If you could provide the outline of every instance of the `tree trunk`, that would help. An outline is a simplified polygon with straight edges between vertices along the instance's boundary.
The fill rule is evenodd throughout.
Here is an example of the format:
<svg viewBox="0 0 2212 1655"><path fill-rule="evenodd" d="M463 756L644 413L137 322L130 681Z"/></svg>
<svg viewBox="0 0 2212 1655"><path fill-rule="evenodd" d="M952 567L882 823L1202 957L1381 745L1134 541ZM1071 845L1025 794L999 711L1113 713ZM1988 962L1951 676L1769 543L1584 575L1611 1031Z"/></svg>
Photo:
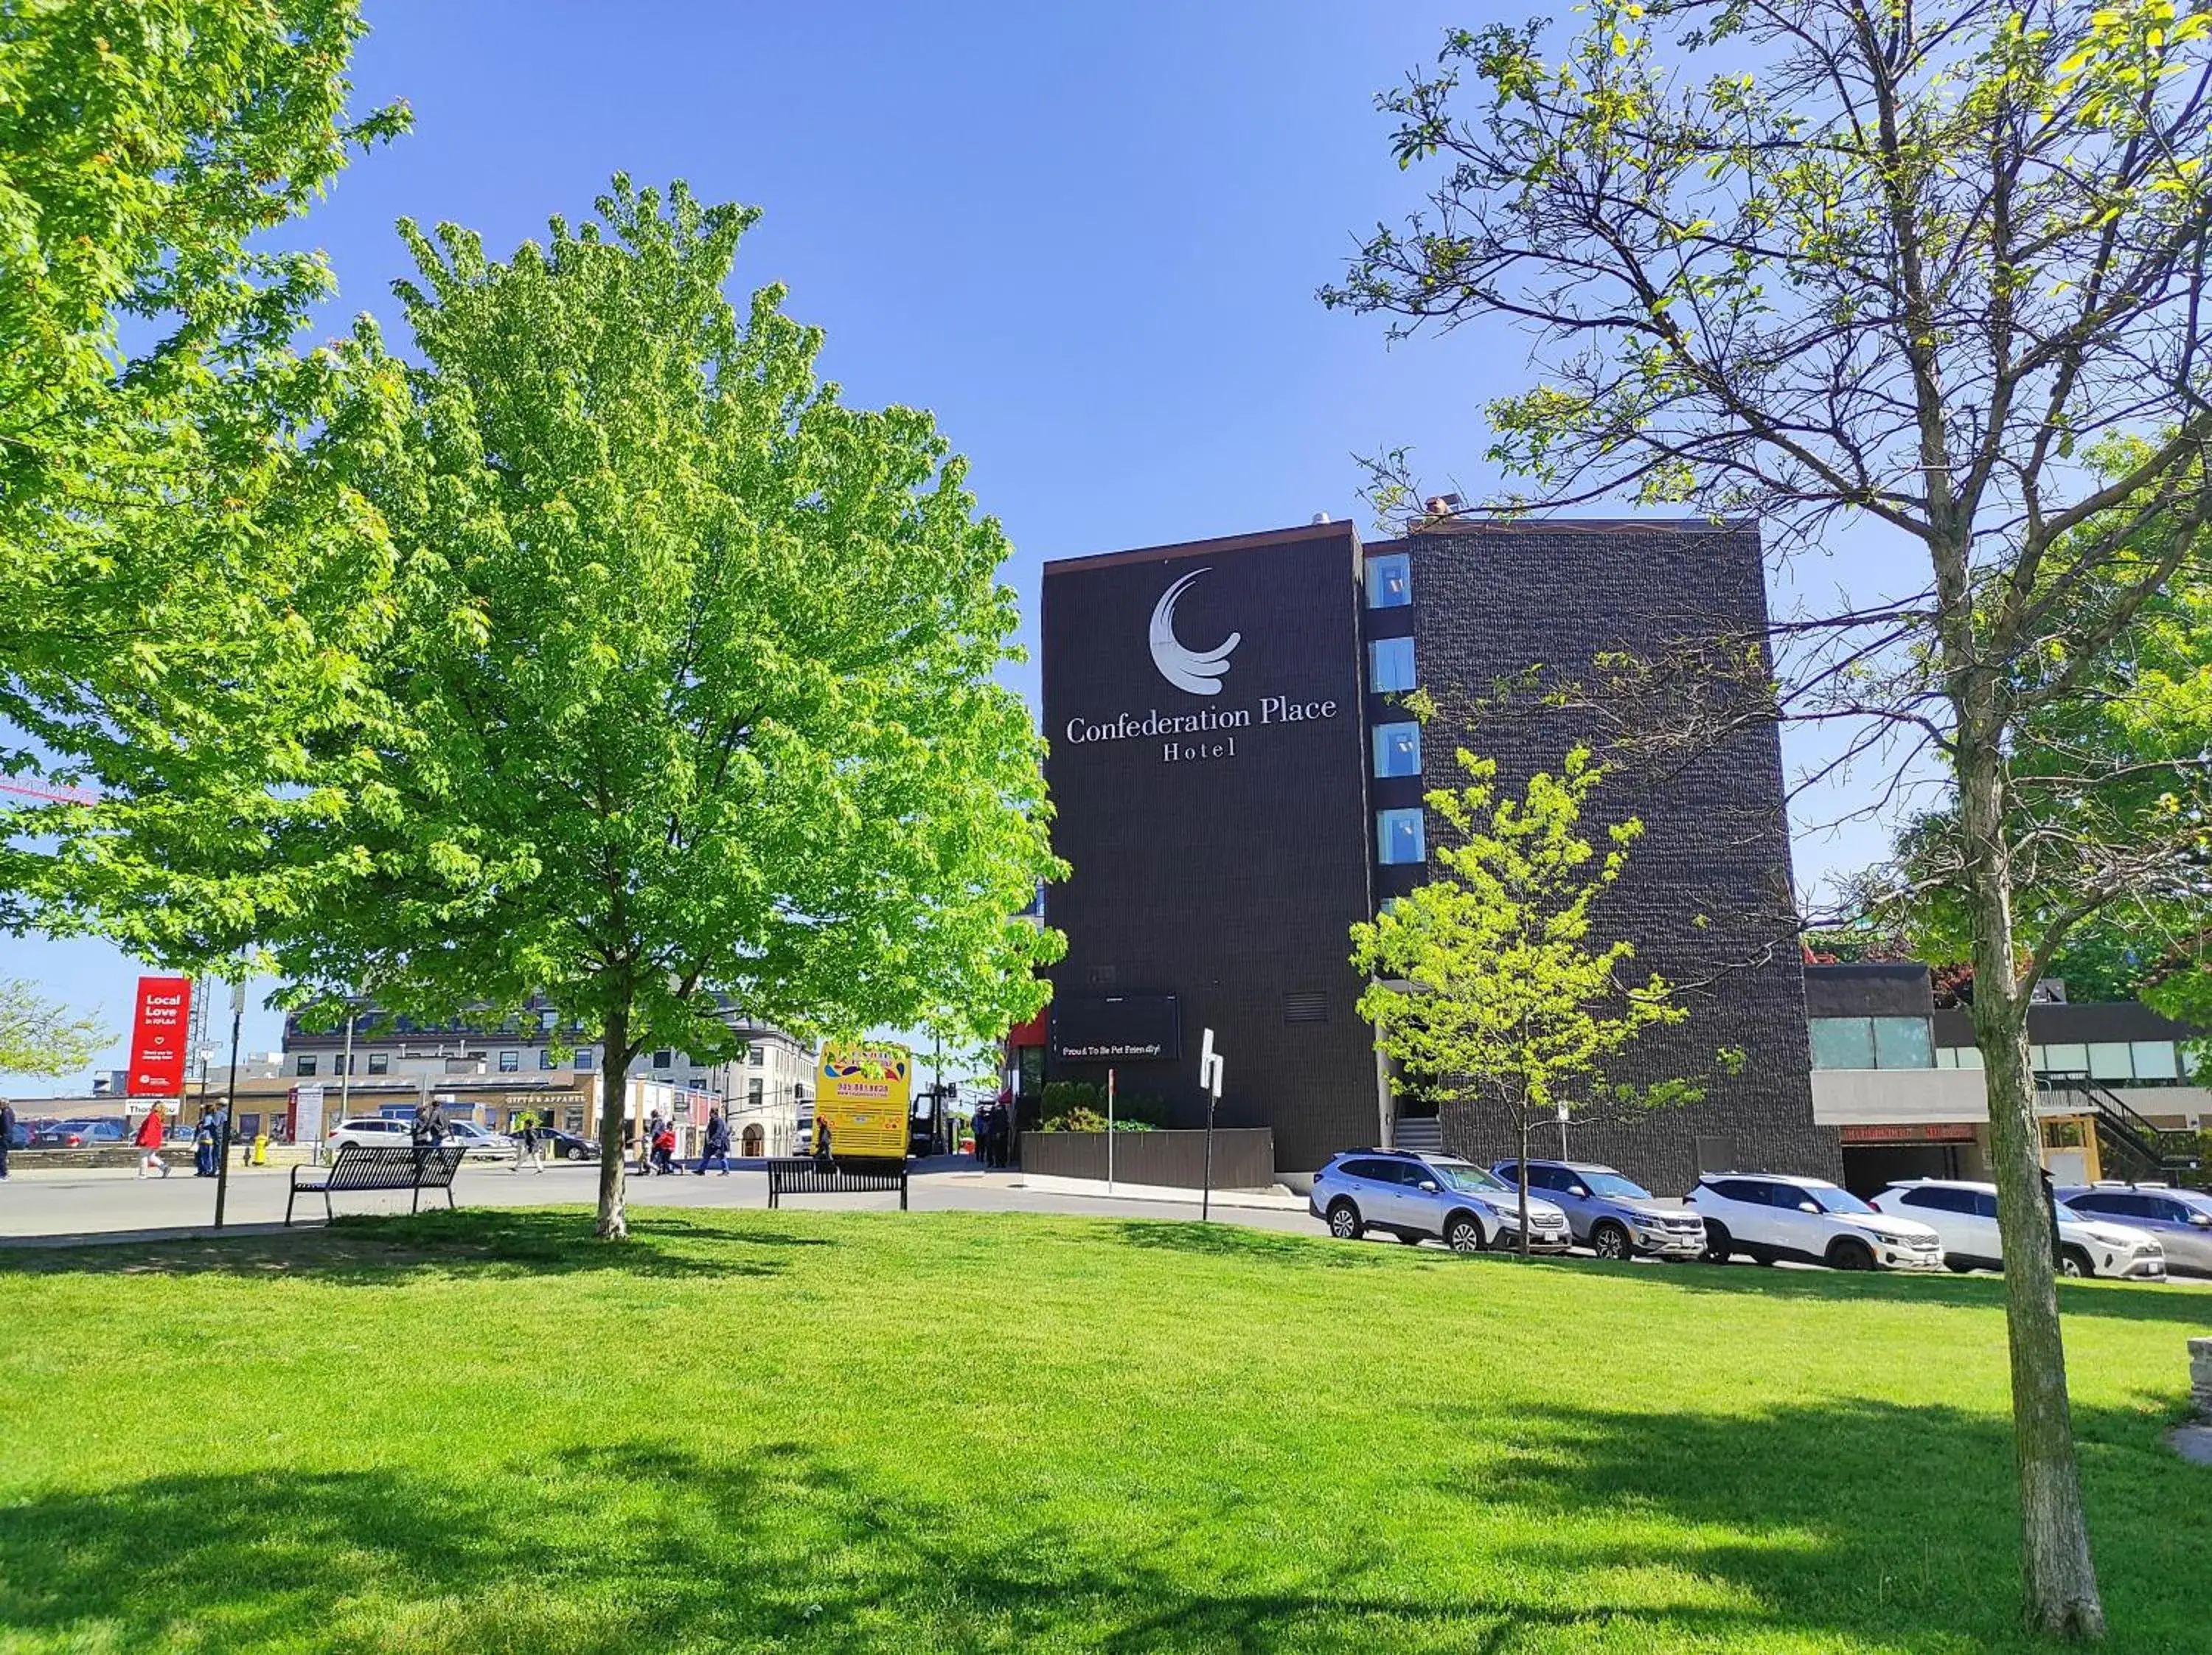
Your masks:
<svg viewBox="0 0 2212 1655"><path fill-rule="evenodd" d="M2044 1634L2101 1639L2105 1628L2081 1499L2055 1282L2053 1224L2045 1198L2027 1021L2029 990L2016 967L2008 847L2003 828L2002 756L1993 739L1962 721L1956 758L1973 920L1973 1025L1984 1061L1995 1177L1998 1192L2028 1623Z"/></svg>
<svg viewBox="0 0 2212 1655"><path fill-rule="evenodd" d="M629 1007L625 1006L607 1013L604 1019L604 1054L601 1079L603 1091L600 1124L601 1154L596 1234L604 1240L626 1239L623 1129L626 1110L626 1080L629 1057Z"/></svg>
<svg viewBox="0 0 2212 1655"><path fill-rule="evenodd" d="M1528 1105L1524 1104L1518 1112L1519 1153L1517 1169L1519 1235L1518 1253L1524 1261L1530 1256L1530 1242L1528 1186L1528 1159L1530 1129Z"/></svg>

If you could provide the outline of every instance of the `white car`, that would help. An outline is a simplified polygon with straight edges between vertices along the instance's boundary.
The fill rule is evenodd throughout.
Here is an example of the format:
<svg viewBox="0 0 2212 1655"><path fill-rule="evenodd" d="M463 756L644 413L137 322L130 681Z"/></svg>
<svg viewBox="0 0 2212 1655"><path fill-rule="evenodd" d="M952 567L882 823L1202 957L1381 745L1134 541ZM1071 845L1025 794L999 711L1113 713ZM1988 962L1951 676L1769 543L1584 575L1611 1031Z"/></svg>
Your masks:
<svg viewBox="0 0 2212 1655"><path fill-rule="evenodd" d="M325 1142L333 1149L349 1144L406 1147L412 1142L410 1124L407 1120L382 1117L356 1117L343 1121L327 1133Z"/></svg>
<svg viewBox="0 0 2212 1655"><path fill-rule="evenodd" d="M1874 1199L1880 1211L1918 1220L1936 1229L1942 1241L1947 1265L1955 1271L2002 1269L1995 1184L1983 1182L1929 1179L1896 1182ZM2105 1275L2141 1280L2164 1281L2167 1271L2164 1250L2158 1239L2145 1231L2075 1212L2057 1206L2060 1274L2070 1276Z"/></svg>
<svg viewBox="0 0 2212 1655"><path fill-rule="evenodd" d="M461 1120L447 1122L447 1145L460 1145L471 1153L481 1151L512 1153L515 1141L509 1135L494 1131L473 1122Z"/></svg>
<svg viewBox="0 0 2212 1655"><path fill-rule="evenodd" d="M1941 1270L1944 1266L1941 1238L1928 1224L1883 1213L1827 1180L1790 1176L1730 1172L1703 1175L1685 1202L1705 1220L1708 1260L1723 1263L1739 1252L1765 1264L1785 1259L1844 1269Z"/></svg>

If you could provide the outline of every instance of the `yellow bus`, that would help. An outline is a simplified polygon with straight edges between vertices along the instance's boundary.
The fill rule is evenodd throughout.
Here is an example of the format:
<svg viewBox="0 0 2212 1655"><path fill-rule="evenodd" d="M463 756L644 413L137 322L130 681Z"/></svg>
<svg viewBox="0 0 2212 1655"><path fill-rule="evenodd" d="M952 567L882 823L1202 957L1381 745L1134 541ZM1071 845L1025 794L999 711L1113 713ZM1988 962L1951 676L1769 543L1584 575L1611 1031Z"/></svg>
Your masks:
<svg viewBox="0 0 2212 1655"><path fill-rule="evenodd" d="M905 1159L909 1145L913 1058L908 1048L888 1043L824 1046L817 1068L814 1151L823 1153L823 1133L828 1133L827 1152L836 1156Z"/></svg>

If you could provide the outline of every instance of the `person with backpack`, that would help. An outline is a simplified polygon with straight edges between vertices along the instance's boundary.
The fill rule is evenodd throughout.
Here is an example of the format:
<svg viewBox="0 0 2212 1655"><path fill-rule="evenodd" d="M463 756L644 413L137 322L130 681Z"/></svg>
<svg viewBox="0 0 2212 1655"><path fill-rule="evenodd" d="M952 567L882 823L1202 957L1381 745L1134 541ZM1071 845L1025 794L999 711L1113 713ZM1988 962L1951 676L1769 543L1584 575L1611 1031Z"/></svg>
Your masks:
<svg viewBox="0 0 2212 1655"><path fill-rule="evenodd" d="M217 1177L216 1156L217 1132L215 1110L204 1107L194 1129L195 1176L202 1177Z"/></svg>
<svg viewBox="0 0 2212 1655"><path fill-rule="evenodd" d="M672 1123L664 1123L653 1138L652 1148L656 1169L663 1176L674 1175L677 1170L672 1164L672 1156L677 1146L677 1138Z"/></svg>
<svg viewBox="0 0 2212 1655"><path fill-rule="evenodd" d="M729 1128L720 1110L712 1110L705 1131L705 1141L696 1173L704 1177L711 1162L720 1161L722 1176L730 1174L729 1156L731 1143Z"/></svg>
<svg viewBox="0 0 2212 1655"><path fill-rule="evenodd" d="M442 1115L442 1105L434 1098L427 1107L418 1109L410 1127L410 1137L416 1147L438 1147L447 1135L447 1129Z"/></svg>
<svg viewBox="0 0 2212 1655"><path fill-rule="evenodd" d="M142 1180L153 1172L166 1179L171 1170L161 1159L160 1152L166 1136L166 1122L158 1101L151 1108L137 1130L135 1141L142 1153L137 1175Z"/></svg>

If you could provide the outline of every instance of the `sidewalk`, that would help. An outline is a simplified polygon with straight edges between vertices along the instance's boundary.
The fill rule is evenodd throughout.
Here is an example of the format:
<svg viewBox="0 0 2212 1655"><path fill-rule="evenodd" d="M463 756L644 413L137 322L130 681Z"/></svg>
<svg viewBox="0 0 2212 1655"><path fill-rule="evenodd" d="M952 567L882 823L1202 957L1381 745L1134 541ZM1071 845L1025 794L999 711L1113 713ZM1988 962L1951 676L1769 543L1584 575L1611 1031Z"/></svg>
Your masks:
<svg viewBox="0 0 2212 1655"><path fill-rule="evenodd" d="M1205 1195L1199 1189L1142 1184L1116 1180L1109 1189L1105 1181L1024 1174L1018 1171L947 1171L933 1176L988 1188L1106 1199L1200 1205ZM1307 1211L1307 1200L1278 1188L1265 1191L1214 1190L1210 1196L1212 1206L1302 1212Z"/></svg>

